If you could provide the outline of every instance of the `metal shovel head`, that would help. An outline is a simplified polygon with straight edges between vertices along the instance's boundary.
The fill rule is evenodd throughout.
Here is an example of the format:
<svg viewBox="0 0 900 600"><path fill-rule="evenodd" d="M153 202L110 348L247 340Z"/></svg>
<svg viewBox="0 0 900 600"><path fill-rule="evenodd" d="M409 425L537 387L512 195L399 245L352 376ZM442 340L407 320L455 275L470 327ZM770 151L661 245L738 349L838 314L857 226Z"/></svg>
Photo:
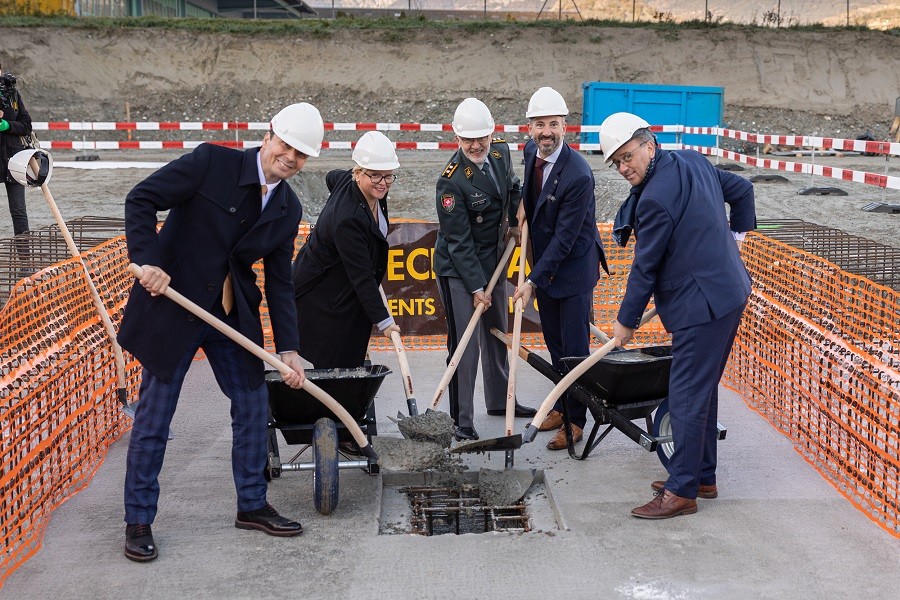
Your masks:
<svg viewBox="0 0 900 600"><path fill-rule="evenodd" d="M448 451L452 453L465 453L514 450L521 448L522 444L522 434L515 434L509 436L477 440L457 445Z"/></svg>

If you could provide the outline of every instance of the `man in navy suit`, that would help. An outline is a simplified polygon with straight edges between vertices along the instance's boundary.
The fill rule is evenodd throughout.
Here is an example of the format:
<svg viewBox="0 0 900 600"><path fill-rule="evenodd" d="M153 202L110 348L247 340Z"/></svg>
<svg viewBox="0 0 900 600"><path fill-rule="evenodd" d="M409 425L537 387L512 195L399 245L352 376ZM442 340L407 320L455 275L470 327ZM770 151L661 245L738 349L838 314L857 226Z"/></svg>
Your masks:
<svg viewBox="0 0 900 600"><path fill-rule="evenodd" d="M562 96L552 88L544 87L536 91L531 98L527 110L531 140L526 144L523 201L520 205L520 220L527 219L534 262L525 285L515 291L514 300L530 301L532 290L536 294L542 330L555 369L564 374L566 369L561 359L568 356L585 356L589 354L589 326L593 313L593 290L599 278L601 267L608 272L604 252L596 224L593 174L586 160L563 141L568 110ZM555 451L567 447L566 429L563 425L563 404L570 420L573 443L582 439L586 420L586 406L565 394L540 426L540 430L559 430L546 446Z"/></svg>
<svg viewBox="0 0 900 600"><path fill-rule="evenodd" d="M624 247L632 230L636 236L635 255L613 334L624 346L630 339L652 294L661 320L672 336L672 361L668 396L674 451L668 464L669 479L650 484L657 494L652 501L631 511L636 518L661 519L697 512L696 497L716 498L716 466L718 384L725 367L751 290L751 281L738 251L746 232L756 228L755 202L752 184L740 176L714 168L706 158L694 150L665 151L659 148L647 122L631 113L615 113L601 124L601 144L607 162L634 187L617 214L614 226L616 241ZM725 204L730 205L730 215L726 215Z"/></svg>
<svg viewBox="0 0 900 600"><path fill-rule="evenodd" d="M260 258L264 262L266 295L277 352L294 372L284 376L285 383L296 389L304 383L303 363L297 352L299 346L290 267L302 209L297 196L283 180L296 175L310 156L318 156L325 128L317 108L305 103L287 106L274 117L260 147L242 152L206 143L155 172L129 192L125 204L126 238L130 259L143 267L143 276L132 288L118 335L119 343L139 360L143 367L140 395L129 443L125 484L126 558L145 563L159 555L151 533L159 496L158 476L162 467L168 432L184 378L198 348L203 348L221 389L231 401L233 476L237 492L236 528L261 530L276 537L301 534L301 524L282 517L266 502L266 480L268 399L262 361L172 301L160 296L169 285L261 346L264 340L258 311L262 297L252 266ZM157 233L157 213L169 211L162 229Z"/></svg>

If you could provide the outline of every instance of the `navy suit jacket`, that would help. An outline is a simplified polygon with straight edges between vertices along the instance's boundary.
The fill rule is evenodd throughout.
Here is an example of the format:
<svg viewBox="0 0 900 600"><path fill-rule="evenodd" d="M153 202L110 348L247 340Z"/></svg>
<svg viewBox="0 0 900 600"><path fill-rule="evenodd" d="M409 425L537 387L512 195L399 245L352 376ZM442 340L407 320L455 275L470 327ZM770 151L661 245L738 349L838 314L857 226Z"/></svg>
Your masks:
<svg viewBox="0 0 900 600"><path fill-rule="evenodd" d="M740 307L750 295L751 283L732 233L750 231L756 228L755 203L752 184L741 176L715 168L701 153L691 150L669 152L657 148L656 165L639 196L634 221L635 255L618 321L627 327L636 327L652 294L661 320L669 332L712 321ZM730 204L730 222L725 210L725 203Z"/></svg>
<svg viewBox="0 0 900 600"><path fill-rule="evenodd" d="M589 292L595 287L600 275L600 266L608 272L605 256L596 223L594 190L595 186L593 174L586 160L564 143L563 148L536 202L526 201L526 212L529 228L529 241L535 258L528 278L551 298L558 299ZM530 200L534 183L533 174L537 148L533 141L529 141L524 148L525 166L522 197Z"/></svg>
<svg viewBox="0 0 900 600"><path fill-rule="evenodd" d="M263 258L266 296L276 348L280 352L298 349L297 321L290 275L294 244L303 208L286 181L277 186L261 215L259 179L256 161L259 148L242 152L206 143L160 169L132 189L125 202L126 238L131 262L159 266L171 276L171 287L211 313L219 300L227 273L232 275L238 330L260 346L264 341L258 312L262 297L252 265ZM125 309L118 337L120 344L161 380L170 381L174 368L199 333L203 322L164 296L153 297L136 281ZM248 352L247 357L251 379L262 383L263 363ZM157 212L170 211L161 230L157 233Z"/></svg>

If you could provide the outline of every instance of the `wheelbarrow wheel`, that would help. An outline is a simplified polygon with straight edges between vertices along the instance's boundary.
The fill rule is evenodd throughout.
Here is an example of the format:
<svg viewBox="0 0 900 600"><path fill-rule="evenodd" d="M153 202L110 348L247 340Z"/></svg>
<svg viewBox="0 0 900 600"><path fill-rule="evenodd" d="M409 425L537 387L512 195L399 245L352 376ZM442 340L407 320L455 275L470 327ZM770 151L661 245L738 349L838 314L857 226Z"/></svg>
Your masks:
<svg viewBox="0 0 900 600"><path fill-rule="evenodd" d="M315 460L314 481L314 502L316 510L321 514L328 515L332 513L337 506L339 489L338 438L336 423L331 418L323 417L315 422L313 434L313 443Z"/></svg>
<svg viewBox="0 0 900 600"><path fill-rule="evenodd" d="M654 437L667 437L671 439L672 433L668 397L659 404L654 416L653 429L653 433ZM657 444L657 454L663 466L668 470L669 461L674 451L674 442L668 441Z"/></svg>

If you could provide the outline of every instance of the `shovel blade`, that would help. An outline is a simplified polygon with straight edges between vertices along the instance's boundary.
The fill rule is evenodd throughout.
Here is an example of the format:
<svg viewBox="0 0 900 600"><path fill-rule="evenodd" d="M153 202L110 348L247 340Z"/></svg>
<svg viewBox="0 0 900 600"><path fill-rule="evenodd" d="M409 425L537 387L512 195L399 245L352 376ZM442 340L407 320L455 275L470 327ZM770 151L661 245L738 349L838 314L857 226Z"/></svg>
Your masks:
<svg viewBox="0 0 900 600"><path fill-rule="evenodd" d="M449 452L454 453L463 453L516 450L522 447L522 434L515 434L510 436L477 440L458 445L450 449Z"/></svg>

